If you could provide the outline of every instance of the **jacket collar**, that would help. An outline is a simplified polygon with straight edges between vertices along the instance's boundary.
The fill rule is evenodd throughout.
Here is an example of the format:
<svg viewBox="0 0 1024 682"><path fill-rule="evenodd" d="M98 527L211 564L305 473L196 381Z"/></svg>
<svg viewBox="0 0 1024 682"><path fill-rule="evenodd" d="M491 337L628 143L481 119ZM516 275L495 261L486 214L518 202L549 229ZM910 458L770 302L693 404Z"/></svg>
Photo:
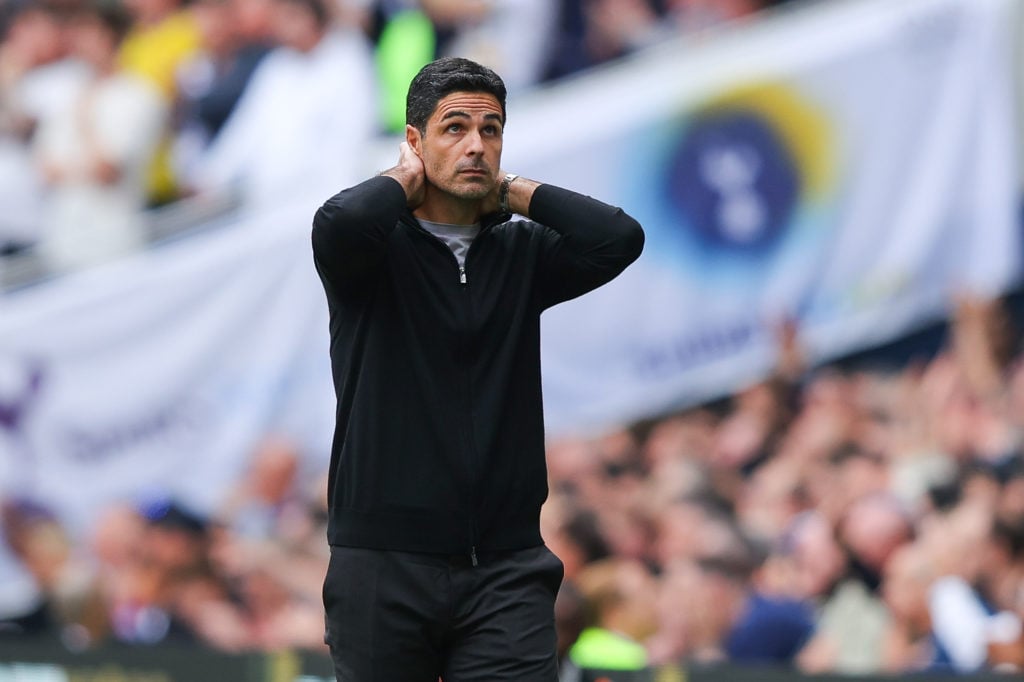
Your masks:
<svg viewBox="0 0 1024 682"><path fill-rule="evenodd" d="M481 217L481 231L502 223L508 222L513 217L511 213L494 212ZM410 209L406 208L401 216L402 221L412 226L419 227L419 222Z"/></svg>

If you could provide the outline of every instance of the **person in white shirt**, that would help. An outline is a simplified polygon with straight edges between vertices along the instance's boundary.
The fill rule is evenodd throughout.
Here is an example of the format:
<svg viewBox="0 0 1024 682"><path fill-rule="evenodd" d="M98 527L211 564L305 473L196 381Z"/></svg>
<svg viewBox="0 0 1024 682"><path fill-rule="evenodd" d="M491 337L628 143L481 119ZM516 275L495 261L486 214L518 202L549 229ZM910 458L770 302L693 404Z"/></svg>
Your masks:
<svg viewBox="0 0 1024 682"><path fill-rule="evenodd" d="M250 207L279 204L298 195L319 196L339 186L346 186L365 174L366 147L377 132L376 91L371 49L365 37L358 31L332 25L327 7L322 0L274 0L274 34L278 47L260 63L236 107L199 162L191 183L196 193L233 193Z"/></svg>
<svg viewBox="0 0 1024 682"><path fill-rule="evenodd" d="M73 21L71 35L72 53L88 67L70 90L68 104L42 117L34 143L36 156L48 188L40 253L49 269L60 272L92 265L137 250L145 241L143 212L146 199L144 171L156 148L167 121L167 108L158 92L143 80L118 70L116 59L118 45L130 26L130 19L123 9L111 3L86 5Z"/></svg>
<svg viewBox="0 0 1024 682"><path fill-rule="evenodd" d="M54 9L35 0L30 0L17 6L0 43L0 207L0 253L20 251L35 244L39 238L43 188L31 152L31 141L38 121L48 112L65 105L69 85L81 77L82 67L78 62L64 58L66 53L63 29Z"/></svg>

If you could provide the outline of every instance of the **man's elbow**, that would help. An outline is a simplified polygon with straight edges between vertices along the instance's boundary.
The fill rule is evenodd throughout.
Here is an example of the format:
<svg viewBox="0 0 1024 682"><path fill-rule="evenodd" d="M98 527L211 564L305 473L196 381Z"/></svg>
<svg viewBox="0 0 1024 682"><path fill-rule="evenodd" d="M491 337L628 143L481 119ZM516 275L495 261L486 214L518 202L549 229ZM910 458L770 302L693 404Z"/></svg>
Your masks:
<svg viewBox="0 0 1024 682"><path fill-rule="evenodd" d="M621 224L622 244L622 253L628 264L633 262L638 259L643 250L645 241L645 235L642 227L639 222L624 212L620 215Z"/></svg>
<svg viewBox="0 0 1024 682"><path fill-rule="evenodd" d="M315 253L325 248L325 244L330 223L330 218L325 212L326 206L322 206L314 215L312 223L311 237L313 249Z"/></svg>

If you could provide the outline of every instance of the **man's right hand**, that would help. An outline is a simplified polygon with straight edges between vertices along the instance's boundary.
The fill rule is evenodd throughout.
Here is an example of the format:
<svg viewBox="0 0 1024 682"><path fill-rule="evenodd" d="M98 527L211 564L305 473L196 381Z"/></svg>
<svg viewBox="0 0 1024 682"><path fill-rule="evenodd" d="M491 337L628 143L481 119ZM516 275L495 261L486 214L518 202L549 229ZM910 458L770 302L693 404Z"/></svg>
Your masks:
<svg viewBox="0 0 1024 682"><path fill-rule="evenodd" d="M397 165L381 174L396 179L404 188L407 198L407 204L410 209L415 209L424 201L425 173L423 161L407 142L403 141L400 145L400 153Z"/></svg>

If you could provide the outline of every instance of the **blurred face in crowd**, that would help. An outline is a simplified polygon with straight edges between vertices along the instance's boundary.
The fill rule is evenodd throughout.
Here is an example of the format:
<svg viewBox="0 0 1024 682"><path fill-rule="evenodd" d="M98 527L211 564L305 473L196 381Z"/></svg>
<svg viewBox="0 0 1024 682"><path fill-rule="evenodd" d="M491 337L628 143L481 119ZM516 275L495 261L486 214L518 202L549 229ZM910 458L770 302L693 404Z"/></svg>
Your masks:
<svg viewBox="0 0 1024 682"><path fill-rule="evenodd" d="M826 594L841 576L845 566L845 557L835 538L831 527L822 515L816 514L802 516L794 530L793 549L797 572L797 578L802 596L818 596Z"/></svg>
<svg viewBox="0 0 1024 682"><path fill-rule="evenodd" d="M312 10L303 3L290 0L279 0L273 4L271 17L273 22L272 28L274 40L280 45L304 52L312 50L319 42L323 35L323 28Z"/></svg>
<svg viewBox="0 0 1024 682"><path fill-rule="evenodd" d="M269 39L273 35L274 15L274 0L228 0L232 10L232 22L237 32L246 40L260 41Z"/></svg>
<svg viewBox="0 0 1024 682"><path fill-rule="evenodd" d="M179 0L125 0L124 5L130 13L135 21L142 25L150 25L158 22L165 18L174 12L179 8Z"/></svg>
<svg viewBox="0 0 1024 682"><path fill-rule="evenodd" d="M115 57L117 46L117 39L113 31L108 28L99 18L93 15L84 15L74 22L71 29L72 50L75 55L98 71L102 71L109 67Z"/></svg>
<svg viewBox="0 0 1024 682"><path fill-rule="evenodd" d="M15 52L27 68L42 65L60 58L63 52L63 40L62 27L51 13L38 8L31 8L23 11L17 15L3 40L5 47Z"/></svg>
<svg viewBox="0 0 1024 682"><path fill-rule="evenodd" d="M882 496L870 496L859 500L852 505L842 525L842 539L851 552L867 567L879 573L891 554L899 547L911 539L912 530L907 520L899 510L894 502Z"/></svg>
<svg viewBox="0 0 1024 682"><path fill-rule="evenodd" d="M228 50L234 43L238 31L232 5L226 0L202 0L192 5L192 15L195 20L201 34L204 46L208 50L218 53Z"/></svg>
<svg viewBox="0 0 1024 682"><path fill-rule="evenodd" d="M450 196L469 201L481 200L493 190L498 180L503 141L503 116L500 103L493 95L480 92L454 92L440 99L423 132L412 126L407 126L407 139L410 145L422 158L428 182Z"/></svg>

